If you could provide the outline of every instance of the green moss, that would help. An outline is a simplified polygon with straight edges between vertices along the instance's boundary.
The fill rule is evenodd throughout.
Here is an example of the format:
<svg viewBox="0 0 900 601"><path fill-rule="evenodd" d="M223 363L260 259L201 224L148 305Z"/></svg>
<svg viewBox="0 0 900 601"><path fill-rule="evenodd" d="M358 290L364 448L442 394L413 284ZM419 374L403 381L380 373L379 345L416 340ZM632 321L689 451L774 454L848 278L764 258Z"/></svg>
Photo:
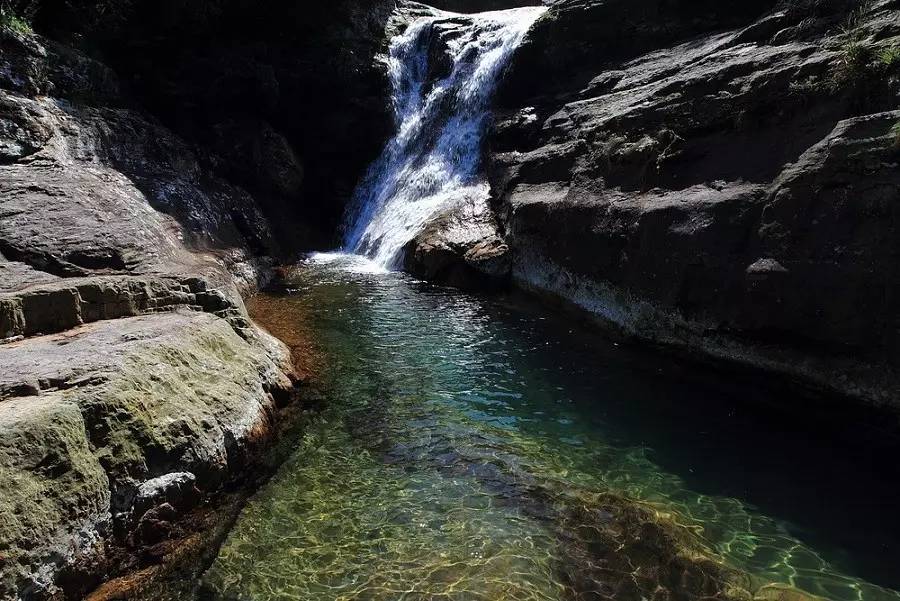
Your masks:
<svg viewBox="0 0 900 601"><path fill-rule="evenodd" d="M0 554L9 568L0 569L0 590L18 590L34 582L35 575L47 561L47 545L55 543L64 547L57 550L62 554L73 552L79 529L86 524L103 520L108 513L109 501L109 487L106 475L90 448L84 422L77 406L68 400L63 393L4 400L4 409L0 418L0 513Z"/></svg>
<svg viewBox="0 0 900 601"><path fill-rule="evenodd" d="M223 319L196 319L185 325L183 335L154 340L152 345L138 349L130 355L120 373L107 385L103 394L94 394L81 401L86 413L100 423L99 431L104 434L94 441L102 449L112 476L117 479L144 478L166 465L178 464L181 468L195 470L200 478L215 478L227 466L222 441L225 431L253 427L259 416L259 399L266 397L259 379L266 367L260 351L252 348L232 330Z"/></svg>
<svg viewBox="0 0 900 601"><path fill-rule="evenodd" d="M0 10L0 28L10 29L19 33L32 33L32 27L28 20L11 12Z"/></svg>
<svg viewBox="0 0 900 601"><path fill-rule="evenodd" d="M40 4L40 0L0 0L0 28L6 28L21 33L32 33L32 28L31 24L38 10Z"/></svg>
<svg viewBox="0 0 900 601"><path fill-rule="evenodd" d="M56 356L44 340L27 341L48 365L58 361L62 371L82 363L93 348L102 347L110 358L84 367L78 385L36 396L11 398L0 403L0 585L0 591L20 591L29 586L46 587L50 594L59 569L82 566L80 552L88 563L105 542L101 538L109 534L108 522L130 502L130 492L145 479L171 471L193 471L202 485L219 483L233 465L232 450L244 451L243 439L267 432L257 429L268 397L264 386L279 375L264 350L240 338L226 321L203 313L185 312L99 323L82 334L93 339L88 343L74 339L67 350Z"/></svg>

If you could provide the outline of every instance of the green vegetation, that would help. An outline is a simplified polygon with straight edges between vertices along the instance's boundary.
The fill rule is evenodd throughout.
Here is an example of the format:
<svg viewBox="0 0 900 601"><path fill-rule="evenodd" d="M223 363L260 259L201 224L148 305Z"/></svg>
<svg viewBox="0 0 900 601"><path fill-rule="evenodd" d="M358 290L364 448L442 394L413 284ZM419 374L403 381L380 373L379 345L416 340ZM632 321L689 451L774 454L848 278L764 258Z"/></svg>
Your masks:
<svg viewBox="0 0 900 601"><path fill-rule="evenodd" d="M900 45L894 45L881 50L877 55L878 62L886 69L891 69L900 66Z"/></svg>
<svg viewBox="0 0 900 601"><path fill-rule="evenodd" d="M10 29L22 33L31 33L40 14L47 13L54 21L67 23L70 30L82 33L101 31L120 26L131 14L133 0L57 0L53 2L46 0L0 0L0 28ZM205 6L207 2L202 2L201 5ZM193 2L187 4L193 7Z"/></svg>
<svg viewBox="0 0 900 601"><path fill-rule="evenodd" d="M842 49L842 56L832 71L832 87L836 90L852 86L867 81L877 81L889 75L900 66L900 45L893 45L879 49L877 45L868 42L858 37L851 36Z"/></svg>
<svg viewBox="0 0 900 601"><path fill-rule="evenodd" d="M865 79L870 73L870 69L875 57L875 52L870 44L852 37L842 49L842 55L839 61L834 67L832 80L835 88L842 88Z"/></svg>
<svg viewBox="0 0 900 601"><path fill-rule="evenodd" d="M30 23L26 20L16 15L3 12L0 12L0 28L6 28L21 33L29 33L32 31Z"/></svg>
<svg viewBox="0 0 900 601"><path fill-rule="evenodd" d="M28 33L32 32L31 21L37 9L37 3L32 1L0 0L0 28L4 28L23 33Z"/></svg>
<svg viewBox="0 0 900 601"><path fill-rule="evenodd" d="M891 133L894 138L894 145L896 149L900 150L900 121L897 121L891 129Z"/></svg>
<svg viewBox="0 0 900 601"><path fill-rule="evenodd" d="M849 14L842 28L843 35L846 40L842 48L840 61L833 67L831 86L834 92L841 89L855 87L864 82L871 79L878 69L879 63L875 46L867 38L867 30L865 26L865 16L871 10L872 4L871 0L866 0L855 10Z"/></svg>
<svg viewBox="0 0 900 601"><path fill-rule="evenodd" d="M853 97L859 99L878 93L889 79L897 77L900 66L900 45L895 40L875 41L869 28L868 21L876 7L872 0L862 0L855 9L849 12L840 29L842 42L837 49L836 58L829 72L823 76L814 75L790 84L790 93L812 100L824 94L829 95L848 93ZM791 5L796 11L806 6L812 13L816 3Z"/></svg>

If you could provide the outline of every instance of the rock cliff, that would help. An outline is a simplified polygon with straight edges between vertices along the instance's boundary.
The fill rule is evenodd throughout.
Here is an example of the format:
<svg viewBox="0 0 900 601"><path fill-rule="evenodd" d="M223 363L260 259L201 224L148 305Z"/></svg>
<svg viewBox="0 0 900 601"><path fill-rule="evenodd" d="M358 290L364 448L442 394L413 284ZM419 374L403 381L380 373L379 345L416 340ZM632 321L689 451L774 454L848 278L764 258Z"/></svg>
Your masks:
<svg viewBox="0 0 900 601"><path fill-rule="evenodd" d="M270 218L272 238L283 255L334 245L344 205L351 195L360 172L376 156L391 126L385 69L375 58L385 45L384 28L395 2L384 0L363 3L340 0L326 4L279 1L261 3L244 0L207 0L187 3L176 0L126 2L113 6L101 0L84 0L80 2L44 3L35 18L38 29L64 44L83 49L115 71L128 98L119 102L134 102L186 142L208 151L204 169L252 193L256 206Z"/></svg>
<svg viewBox="0 0 900 601"><path fill-rule="evenodd" d="M258 465L291 411L297 380L288 349L250 321L241 299L267 280L273 259L283 248L264 204L235 179L222 176L218 167L230 159L176 132L144 109L113 69L77 50L31 33L0 26L0 454L0 599L79 598L103 580L159 559L146 549L167 539L179 521L228 486L254 477L249 467ZM279 172L260 176L283 193L301 177L290 147L277 133L261 128L260 163Z"/></svg>
<svg viewBox="0 0 900 601"><path fill-rule="evenodd" d="M900 6L895 2L681 2L593 0L560 0L540 19L517 54L499 93L495 125L485 157L494 196L491 234L471 241L437 224L411 244L407 264L418 273L459 282L461 274L486 272L476 259L484 248L493 249L489 270L496 278L497 265L507 265L501 277L574 304L629 336L786 375L808 385L896 408L900 390L897 359L900 355L898 246L900 91Z"/></svg>
<svg viewBox="0 0 900 601"><path fill-rule="evenodd" d="M390 113L382 53L395 1L315 5L293 2L131 2L108 14L108 2L42 3L34 17L40 36L0 26L0 490L0 598L75 598L129 564L129 558L245 470L276 433L298 379L286 348L250 321L241 298L267 281L271 265L310 248L330 246L357 179L388 136ZM628 336L788 375L802 383L896 408L900 391L900 237L897 230L900 193L900 4L896 1L778 1L554 0L521 48L498 93L495 122L484 157L494 196L489 210L443 215L407 248L407 267L434 280L525 287L575 304ZM446 1L441 8L465 11L507 7L507 2Z"/></svg>

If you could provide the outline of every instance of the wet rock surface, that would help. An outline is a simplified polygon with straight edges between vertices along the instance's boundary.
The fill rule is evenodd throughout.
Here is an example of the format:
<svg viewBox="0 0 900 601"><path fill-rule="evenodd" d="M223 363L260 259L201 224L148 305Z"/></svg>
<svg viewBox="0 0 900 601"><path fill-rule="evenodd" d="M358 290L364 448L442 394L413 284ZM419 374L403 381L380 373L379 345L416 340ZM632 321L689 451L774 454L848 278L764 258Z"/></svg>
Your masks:
<svg viewBox="0 0 900 601"><path fill-rule="evenodd" d="M515 284L567 300L628 335L788 375L806 384L895 408L898 395L898 213L900 152L896 132L900 71L890 57L900 43L897 2L847 3L684 3L565 0L553 3L519 49L498 94L496 121L486 154L500 234ZM417 248L445 249L440 223L417 241ZM441 265L464 265L473 242L440 256ZM432 274L429 264L415 258L410 265L420 273Z"/></svg>
<svg viewBox="0 0 900 601"><path fill-rule="evenodd" d="M439 281L461 287L488 287L492 281L508 276L510 268L508 248L500 235L494 215L484 202L474 201L456 209L451 209L434 221L405 247L404 266L408 271L435 281Z"/></svg>

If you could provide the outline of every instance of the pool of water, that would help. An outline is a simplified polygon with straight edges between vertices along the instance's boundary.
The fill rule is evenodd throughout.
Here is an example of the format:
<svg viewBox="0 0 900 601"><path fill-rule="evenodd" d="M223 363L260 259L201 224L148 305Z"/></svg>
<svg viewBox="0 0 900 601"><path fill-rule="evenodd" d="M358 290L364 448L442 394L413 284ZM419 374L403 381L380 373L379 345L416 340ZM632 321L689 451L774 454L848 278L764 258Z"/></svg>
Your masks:
<svg viewBox="0 0 900 601"><path fill-rule="evenodd" d="M296 449L274 478L250 501L202 582L206 597L245 600L427 600L740 598L735 587L772 598L790 599L784 588L760 588L774 582L834 600L900 600L900 569L897 467L888 452L897 447L871 444L866 416L823 422L824 402L775 386L764 388L751 377L724 374L623 345L511 298L475 296L418 282L402 274L381 272L357 258L320 257L297 267L284 291L260 296L250 309L274 330L299 333L329 403L291 443ZM778 407L803 407L788 420Z"/></svg>

